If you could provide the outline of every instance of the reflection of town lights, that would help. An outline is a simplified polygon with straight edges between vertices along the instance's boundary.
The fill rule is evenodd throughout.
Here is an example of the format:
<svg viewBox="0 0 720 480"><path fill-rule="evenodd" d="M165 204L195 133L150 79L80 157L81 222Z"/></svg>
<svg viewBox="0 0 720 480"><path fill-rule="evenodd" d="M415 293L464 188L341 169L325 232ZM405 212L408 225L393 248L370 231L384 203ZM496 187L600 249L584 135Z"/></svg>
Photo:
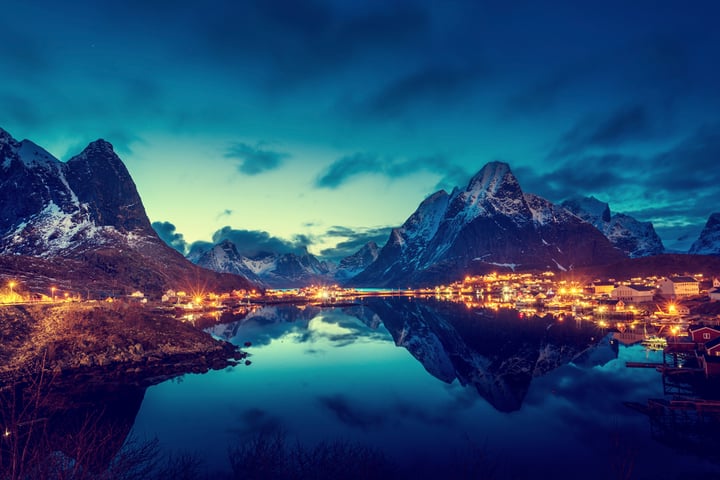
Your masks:
<svg viewBox="0 0 720 480"><path fill-rule="evenodd" d="M7 427L4 431L3 435L4 437L8 437L12 434L11 433Z"/></svg>

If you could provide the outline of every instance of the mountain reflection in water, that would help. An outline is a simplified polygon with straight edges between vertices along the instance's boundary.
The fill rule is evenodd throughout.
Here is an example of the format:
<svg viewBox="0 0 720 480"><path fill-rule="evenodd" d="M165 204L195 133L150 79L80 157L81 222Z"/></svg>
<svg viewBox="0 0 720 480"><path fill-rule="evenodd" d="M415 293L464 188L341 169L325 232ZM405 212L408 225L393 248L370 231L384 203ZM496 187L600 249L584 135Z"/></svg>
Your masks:
<svg viewBox="0 0 720 480"><path fill-rule="evenodd" d="M399 466L396 478L426 478L430 474L443 478L621 478L673 478L687 472L688 455L692 455L692 473L720 475L720 466L701 451L682 452L657 440L646 417L622 402L646 403L648 399L665 396L660 374L652 369L627 369L625 361L658 361L660 353L618 345L606 331L589 322L566 318L521 316L515 311L490 311L442 301L401 298L373 298L353 307L331 308L286 305L263 307L236 316L223 315L221 324L206 327L214 335L240 345L250 341L251 366L187 375L147 387L110 384L100 388L78 383L58 386L34 415L45 420L44 447L84 463L90 471L106 470L130 438L157 439L163 454L191 453L201 460L208 475L231 471L228 452L240 445L253 445L254 439L283 435L287 445L299 444L307 448L336 440L371 448ZM90 457L79 454L83 429L91 417L104 441ZM1 400L4 406L17 404L18 391L6 390ZM4 407L3 418L13 413ZM468 477L467 472L483 473Z"/></svg>

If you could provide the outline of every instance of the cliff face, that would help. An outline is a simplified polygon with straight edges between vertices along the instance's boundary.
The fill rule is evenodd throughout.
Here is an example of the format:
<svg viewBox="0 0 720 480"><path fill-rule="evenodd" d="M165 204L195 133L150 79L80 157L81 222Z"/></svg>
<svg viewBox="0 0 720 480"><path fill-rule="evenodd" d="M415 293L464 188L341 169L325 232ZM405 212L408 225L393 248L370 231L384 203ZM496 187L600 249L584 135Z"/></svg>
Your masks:
<svg viewBox="0 0 720 480"><path fill-rule="evenodd" d="M126 167L108 142L101 140L90 143L82 152L65 163L57 159L39 146L27 140L17 141L0 128L0 258L0 271L17 266L17 270L7 272L14 277L22 276L29 286L38 285L46 290L51 285L72 285L73 289L107 294L128 293L138 289L157 294L168 288L189 289L195 284L211 288L233 289L254 288L253 284L241 276L222 275L197 267L163 242L152 228L135 185ZM26 257L21 260L7 257Z"/></svg>
<svg viewBox="0 0 720 480"><path fill-rule="evenodd" d="M525 269L568 270L583 266L606 264L623 258L624 254L615 248L601 232L591 225L565 209L537 196L524 193L508 165L500 162L493 162L484 166L470 181L464 189L455 188L450 194L441 190L425 199L401 227L395 228L374 262L358 275L348 281L350 285L377 287L431 286L458 279L470 273L479 273L501 267Z"/></svg>

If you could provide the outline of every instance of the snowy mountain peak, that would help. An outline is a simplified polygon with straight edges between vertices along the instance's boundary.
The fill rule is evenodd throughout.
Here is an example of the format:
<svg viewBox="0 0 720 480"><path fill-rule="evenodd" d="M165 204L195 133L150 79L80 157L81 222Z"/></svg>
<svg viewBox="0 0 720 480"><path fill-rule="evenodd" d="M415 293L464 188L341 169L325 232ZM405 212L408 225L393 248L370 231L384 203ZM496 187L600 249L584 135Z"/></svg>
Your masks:
<svg viewBox="0 0 720 480"><path fill-rule="evenodd" d="M22 140L18 146L17 152L18 156L23 163L28 166L39 165L51 165L60 163L60 161L44 149L31 141L27 140Z"/></svg>
<svg viewBox="0 0 720 480"><path fill-rule="evenodd" d="M561 205L585 221L593 225L605 235L615 247L621 250L633 258L659 254L664 252L664 247L661 240L655 231L652 223L639 221L630 216L620 213L612 214L608 204L600 201L594 197L579 197L564 201Z"/></svg>
<svg viewBox="0 0 720 480"><path fill-rule="evenodd" d="M0 127L0 146L5 144L16 143L17 143L15 139L5 130Z"/></svg>
<svg viewBox="0 0 720 480"><path fill-rule="evenodd" d="M512 173L508 164L503 162L494 161L487 164L474 176L471 178L466 191L479 191L486 192L491 195L496 195L504 185L509 184L517 186L519 185L516 178Z"/></svg>
<svg viewBox="0 0 720 480"><path fill-rule="evenodd" d="M716 255L720 255L720 212L716 212L711 214L698 238L691 247L689 253L693 254Z"/></svg>
<svg viewBox="0 0 720 480"><path fill-rule="evenodd" d="M594 224L598 221L609 222L611 221L611 212L608 204L599 200L593 196L587 197L577 197L563 202L563 206L590 223Z"/></svg>

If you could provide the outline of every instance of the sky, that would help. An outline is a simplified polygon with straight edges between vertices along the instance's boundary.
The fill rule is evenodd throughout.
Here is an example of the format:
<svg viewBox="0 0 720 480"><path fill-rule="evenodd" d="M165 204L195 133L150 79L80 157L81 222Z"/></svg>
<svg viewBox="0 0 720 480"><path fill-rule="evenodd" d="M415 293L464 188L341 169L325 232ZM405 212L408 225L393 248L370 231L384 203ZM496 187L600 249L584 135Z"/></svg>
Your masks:
<svg viewBox="0 0 720 480"><path fill-rule="evenodd" d="M108 1L0 0L0 126L19 139L28 138L65 161L98 137L110 141L132 175L149 216L163 238L185 251L193 244L232 238L247 250L270 248L341 258L371 240L384 244L391 228L401 225L425 197L440 189L464 185L490 160L508 162L524 190L556 202L588 194L609 203L611 210L653 222L667 247L688 249L713 211L720 211L720 33L720 3L713 1L500 1L258 0L232 1L140 0Z"/></svg>

